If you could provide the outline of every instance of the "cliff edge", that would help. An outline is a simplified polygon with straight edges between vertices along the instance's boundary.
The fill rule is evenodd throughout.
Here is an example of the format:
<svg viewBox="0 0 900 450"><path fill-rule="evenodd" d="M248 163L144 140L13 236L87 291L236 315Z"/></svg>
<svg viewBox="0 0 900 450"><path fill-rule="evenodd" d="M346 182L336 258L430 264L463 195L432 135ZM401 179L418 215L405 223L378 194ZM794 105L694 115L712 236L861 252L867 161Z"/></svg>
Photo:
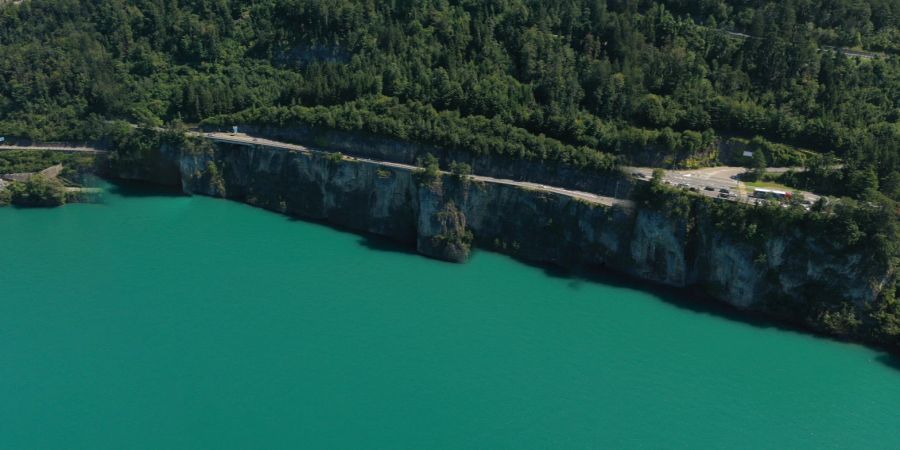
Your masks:
<svg viewBox="0 0 900 450"><path fill-rule="evenodd" d="M611 206L562 194L444 174L429 179L415 170L325 152L288 150L261 145L214 144L189 140L162 144L151 160L156 172L131 168L137 160L114 163L111 174L171 184L176 177L185 192L233 199L294 216L325 221L350 229L380 235L413 246L426 256L456 262L466 261L473 245L533 261L568 266L602 267L645 280L677 287L699 286L714 299L804 325L819 332L896 346L898 331L898 309L892 294L895 277L892 259L871 252L864 242L854 241L828 215L814 216L777 207L754 207L694 197L656 185L636 189L634 206Z"/></svg>

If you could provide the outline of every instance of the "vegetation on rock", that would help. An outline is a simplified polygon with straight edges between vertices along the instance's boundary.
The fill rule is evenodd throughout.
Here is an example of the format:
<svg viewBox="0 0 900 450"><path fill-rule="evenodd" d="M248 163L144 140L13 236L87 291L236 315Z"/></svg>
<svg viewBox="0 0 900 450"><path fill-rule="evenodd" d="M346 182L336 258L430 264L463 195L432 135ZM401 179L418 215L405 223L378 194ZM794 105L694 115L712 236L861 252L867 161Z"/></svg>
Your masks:
<svg viewBox="0 0 900 450"><path fill-rule="evenodd" d="M451 201L446 203L442 209L436 215L436 219L441 231L432 238L432 245L442 257L455 261L465 261L468 257L473 239L473 234L467 227L465 214L457 208L455 204Z"/></svg>
<svg viewBox="0 0 900 450"><path fill-rule="evenodd" d="M23 206L58 206L66 203L66 190L64 185L59 180L38 174L31 177L28 181L11 183L8 187L11 203Z"/></svg>

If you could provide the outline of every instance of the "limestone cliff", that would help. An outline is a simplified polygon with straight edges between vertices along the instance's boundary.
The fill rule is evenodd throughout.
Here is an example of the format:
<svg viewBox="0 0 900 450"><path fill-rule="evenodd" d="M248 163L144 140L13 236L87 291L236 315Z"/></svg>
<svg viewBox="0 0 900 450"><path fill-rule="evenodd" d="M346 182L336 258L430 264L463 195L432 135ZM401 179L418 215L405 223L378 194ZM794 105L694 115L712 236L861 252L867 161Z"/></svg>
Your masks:
<svg viewBox="0 0 900 450"><path fill-rule="evenodd" d="M836 331L821 324L824 316L841 315L853 328L845 334L861 335L868 324L857 319L868 306L879 301L880 290L893 275L886 268L864 263L861 254L828 252L828 242L797 232L754 243L717 225L711 205L697 207L688 215L675 215L663 208L606 206L575 199L565 195L446 175L427 181L410 169L342 157L338 154L292 151L262 146L240 146L220 144L203 149L165 154L175 159L184 192L230 198L294 216L326 221L346 228L381 235L415 247L424 255L460 263L468 258L471 245L514 255L528 260L571 266L604 267L639 278L677 287L700 286L714 298L741 308L767 312L829 332ZM825 292L842 308L797 306L824 303L810 297Z"/></svg>

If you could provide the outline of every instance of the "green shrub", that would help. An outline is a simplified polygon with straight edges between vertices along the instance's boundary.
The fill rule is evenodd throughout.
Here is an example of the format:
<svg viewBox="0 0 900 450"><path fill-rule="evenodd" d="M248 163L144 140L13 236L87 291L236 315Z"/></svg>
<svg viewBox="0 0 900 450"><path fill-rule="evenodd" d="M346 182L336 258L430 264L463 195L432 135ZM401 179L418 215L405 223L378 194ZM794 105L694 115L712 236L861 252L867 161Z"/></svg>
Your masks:
<svg viewBox="0 0 900 450"><path fill-rule="evenodd" d="M65 204L66 200L66 191L65 187L59 180L48 178L39 174L31 177L28 181L22 182L14 182L9 187L11 202L18 205L27 206L57 206Z"/></svg>
<svg viewBox="0 0 900 450"><path fill-rule="evenodd" d="M422 158L418 158L416 165L421 168L415 172L421 182L426 183L433 182L439 179L441 172L438 159L432 154L428 153Z"/></svg>
<svg viewBox="0 0 900 450"><path fill-rule="evenodd" d="M456 177L461 179L472 175L473 171L472 167L466 163L460 163L453 161L450 166L450 172Z"/></svg>

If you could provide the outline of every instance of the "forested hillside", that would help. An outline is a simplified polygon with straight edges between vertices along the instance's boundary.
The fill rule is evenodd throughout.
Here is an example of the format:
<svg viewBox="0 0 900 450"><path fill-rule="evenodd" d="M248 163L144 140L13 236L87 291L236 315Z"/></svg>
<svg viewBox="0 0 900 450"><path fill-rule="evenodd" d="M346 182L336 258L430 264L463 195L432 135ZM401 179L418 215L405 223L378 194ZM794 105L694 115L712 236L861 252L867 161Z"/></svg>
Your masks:
<svg viewBox="0 0 900 450"><path fill-rule="evenodd" d="M690 164L724 138L735 136L797 147L839 159L843 167L835 170L816 158L806 158L816 182L841 194L877 201L900 198L900 60L899 56L900 3L895 0L559 0L195 0L30 0L0 7L0 133L43 139L92 139L108 132L110 119L157 126L172 122L225 124L237 117L258 121L310 121L339 128L377 133L404 139L464 143L475 151L497 151L548 159L573 159L583 166L603 170L649 148L670 154L673 164ZM847 55L841 46L879 53L873 58Z"/></svg>

